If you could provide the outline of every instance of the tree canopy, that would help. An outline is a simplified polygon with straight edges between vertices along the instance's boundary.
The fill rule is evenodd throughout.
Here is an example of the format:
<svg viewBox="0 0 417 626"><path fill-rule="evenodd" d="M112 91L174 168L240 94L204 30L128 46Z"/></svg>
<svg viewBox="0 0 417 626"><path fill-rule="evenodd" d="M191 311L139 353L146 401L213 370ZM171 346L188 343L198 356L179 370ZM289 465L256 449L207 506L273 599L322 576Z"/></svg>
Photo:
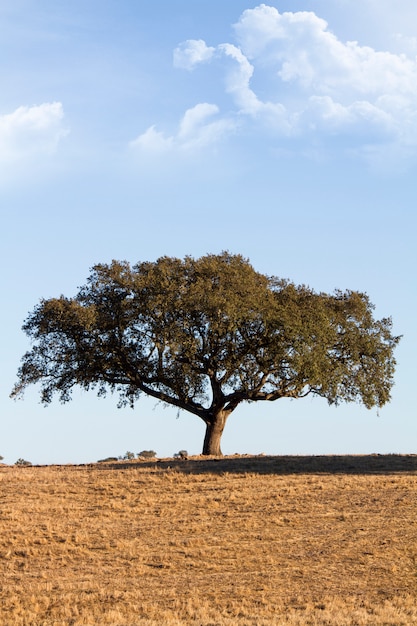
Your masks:
<svg viewBox="0 0 417 626"><path fill-rule="evenodd" d="M221 455L220 440L227 419L240 403L304 397L308 395L322 396L331 404L360 401L368 408L382 406L389 401L395 367L394 350L400 338L393 335L391 318L374 320L374 307L365 293L336 290L333 294L317 293L308 287L258 273L243 256L223 252L219 255L209 254L198 259L162 257L154 262L140 262L135 265L118 261L94 266L86 283L73 298L62 297L39 301L22 328L32 340L32 348L24 355L12 396L19 397L31 383L41 383L41 402L49 404L56 393L62 403L70 400L73 387L77 385L87 390L95 388L100 396L109 391L119 393L119 405L134 405L142 393L196 415L207 425L202 454Z"/></svg>

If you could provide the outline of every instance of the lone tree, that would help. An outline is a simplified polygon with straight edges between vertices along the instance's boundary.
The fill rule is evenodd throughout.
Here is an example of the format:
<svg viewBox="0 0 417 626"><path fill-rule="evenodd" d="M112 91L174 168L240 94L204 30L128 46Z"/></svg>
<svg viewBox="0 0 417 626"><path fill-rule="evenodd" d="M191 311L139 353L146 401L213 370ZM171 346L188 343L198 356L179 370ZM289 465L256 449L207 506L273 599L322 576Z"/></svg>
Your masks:
<svg viewBox="0 0 417 626"><path fill-rule="evenodd" d="M373 318L373 307L366 294L353 291L337 291L333 294L317 293L308 287L258 273L243 256L225 253L195 259L162 257L155 262L141 262L132 267L126 261L95 265L86 283L74 298L62 297L41 301L24 323L23 329L33 341L33 348L24 355L12 397L19 397L29 384L41 382L41 401L48 405L56 392L61 402L69 402L74 385L96 390L103 396L108 390L119 393L119 406L135 403L142 393L196 415L207 425L202 454L221 455L220 441L227 419L240 403L304 397L310 394L323 397L330 403L360 401L367 407L380 407L389 401L395 365L394 349L400 338L391 334L391 318L377 320Z"/></svg>

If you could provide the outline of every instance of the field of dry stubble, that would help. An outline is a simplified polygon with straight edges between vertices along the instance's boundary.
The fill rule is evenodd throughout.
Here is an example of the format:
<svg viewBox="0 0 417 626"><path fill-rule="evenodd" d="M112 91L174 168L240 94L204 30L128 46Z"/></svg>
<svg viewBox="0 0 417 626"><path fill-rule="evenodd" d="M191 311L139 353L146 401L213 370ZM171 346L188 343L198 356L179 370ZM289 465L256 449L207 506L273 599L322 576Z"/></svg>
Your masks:
<svg viewBox="0 0 417 626"><path fill-rule="evenodd" d="M417 624L417 456L367 457L229 457L221 460L194 458L187 461L129 462L83 466L0 467L0 624L4 626L120 626L151 625L260 626L268 624L354 626Z"/></svg>

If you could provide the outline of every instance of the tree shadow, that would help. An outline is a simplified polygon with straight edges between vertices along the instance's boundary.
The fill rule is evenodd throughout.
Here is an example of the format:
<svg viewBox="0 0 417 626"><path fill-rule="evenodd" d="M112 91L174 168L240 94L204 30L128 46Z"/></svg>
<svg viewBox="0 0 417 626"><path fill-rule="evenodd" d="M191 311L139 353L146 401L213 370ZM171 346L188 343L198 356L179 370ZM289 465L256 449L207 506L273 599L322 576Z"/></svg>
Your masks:
<svg viewBox="0 0 417 626"><path fill-rule="evenodd" d="M127 469L138 470L146 468L158 471L175 471L188 474L218 473L246 473L283 475L298 474L337 474L368 475L410 473L417 473L417 455L385 454L373 454L371 455L331 455L309 456L263 456L237 455L222 457L191 457L187 460L179 459L160 459L149 461L138 460L129 462L99 463L97 467L103 469L123 470Z"/></svg>

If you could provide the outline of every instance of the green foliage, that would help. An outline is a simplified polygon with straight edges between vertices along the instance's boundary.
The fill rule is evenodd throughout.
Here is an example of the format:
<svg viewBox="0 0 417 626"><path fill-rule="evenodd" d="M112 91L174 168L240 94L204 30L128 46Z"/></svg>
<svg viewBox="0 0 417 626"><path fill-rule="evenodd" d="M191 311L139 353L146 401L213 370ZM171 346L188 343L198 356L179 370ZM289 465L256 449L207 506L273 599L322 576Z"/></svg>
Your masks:
<svg viewBox="0 0 417 626"><path fill-rule="evenodd" d="M199 259L162 257L155 262L142 262L132 267L126 262L95 265L86 283L74 298L61 297L42 301L29 316L23 328L34 344L24 356L12 396L19 396L31 383L41 383L41 401L48 405L56 393L62 402L70 400L72 388L77 385L87 390L95 388L101 396L109 390L118 393L120 405L133 405L142 393L195 414L207 424L205 451L220 450L219 445L210 447L208 440L219 439L228 415L243 401L272 401L283 397L300 398L310 394L324 397L330 404L359 401L369 408L389 402L395 365L394 350L400 338L392 335L391 319L374 320L372 306L366 294L350 291L331 294L317 293L308 287L258 273L244 257L225 252L219 255L206 255Z"/></svg>
<svg viewBox="0 0 417 626"><path fill-rule="evenodd" d="M135 458L135 454L133 452L127 451L123 457L123 460L133 460Z"/></svg>
<svg viewBox="0 0 417 626"><path fill-rule="evenodd" d="M20 466L31 466L32 464L32 463L22 458L19 458L15 463L15 465Z"/></svg>

